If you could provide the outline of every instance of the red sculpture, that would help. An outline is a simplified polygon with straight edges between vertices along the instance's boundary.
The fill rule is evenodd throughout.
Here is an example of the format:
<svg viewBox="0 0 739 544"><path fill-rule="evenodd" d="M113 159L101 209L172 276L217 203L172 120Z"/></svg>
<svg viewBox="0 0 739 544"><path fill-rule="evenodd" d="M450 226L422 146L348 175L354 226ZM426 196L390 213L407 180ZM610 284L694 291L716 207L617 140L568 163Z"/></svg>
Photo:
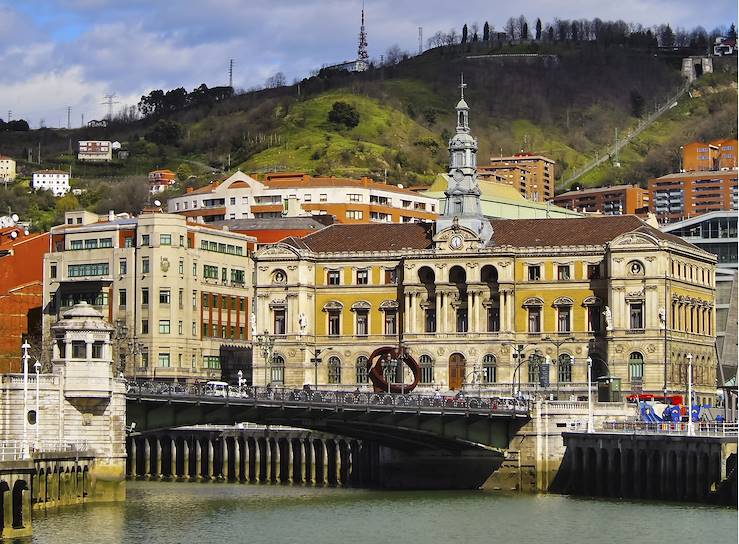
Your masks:
<svg viewBox="0 0 739 544"><path fill-rule="evenodd" d="M417 362L404 348L386 346L378 348L372 352L367 363L368 376L374 387L376 393L386 392L395 393L407 393L413 390L417 386L420 376L420 368ZM391 360L396 360L401 369L404 363L410 368L413 376L413 382L409 384L393 383L389 384L383 373L383 362L388 362Z"/></svg>

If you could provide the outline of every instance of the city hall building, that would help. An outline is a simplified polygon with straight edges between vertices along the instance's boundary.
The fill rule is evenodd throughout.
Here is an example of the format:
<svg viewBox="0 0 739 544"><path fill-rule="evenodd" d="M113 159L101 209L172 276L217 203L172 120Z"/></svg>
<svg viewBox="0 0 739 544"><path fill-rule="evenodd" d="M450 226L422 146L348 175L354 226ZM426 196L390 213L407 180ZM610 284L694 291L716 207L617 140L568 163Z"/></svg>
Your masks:
<svg viewBox="0 0 739 544"><path fill-rule="evenodd" d="M481 214L476 165L477 142L470 134L467 105L463 97L456 106L457 128L449 143L450 166L443 213L435 222L402 224L335 224L302 238L289 238L255 252L256 328L259 334L274 341L273 349L255 350L253 382L257 385L274 384L356 387L367 383L367 358L376 347L403 344L420 364L420 389L458 390L466 388L510 395L514 390L542 392L542 377L545 393L565 398L586 393L588 356L593 360L593 378L609 375L618 379L623 392L685 393L690 355L698 398L709 399L715 395L715 257L676 236L666 234L631 215L561 219L488 220Z"/></svg>

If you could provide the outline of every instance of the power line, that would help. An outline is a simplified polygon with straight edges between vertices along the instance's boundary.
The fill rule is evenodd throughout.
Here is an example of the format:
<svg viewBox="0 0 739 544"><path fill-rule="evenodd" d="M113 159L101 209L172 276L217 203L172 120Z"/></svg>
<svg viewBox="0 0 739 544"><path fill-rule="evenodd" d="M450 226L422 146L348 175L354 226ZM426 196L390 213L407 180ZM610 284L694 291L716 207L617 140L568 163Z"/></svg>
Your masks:
<svg viewBox="0 0 739 544"><path fill-rule="evenodd" d="M112 121L112 114L113 104L117 104L121 102L113 100L118 96L114 93L111 94L104 95L105 101L100 104L108 105L108 119Z"/></svg>

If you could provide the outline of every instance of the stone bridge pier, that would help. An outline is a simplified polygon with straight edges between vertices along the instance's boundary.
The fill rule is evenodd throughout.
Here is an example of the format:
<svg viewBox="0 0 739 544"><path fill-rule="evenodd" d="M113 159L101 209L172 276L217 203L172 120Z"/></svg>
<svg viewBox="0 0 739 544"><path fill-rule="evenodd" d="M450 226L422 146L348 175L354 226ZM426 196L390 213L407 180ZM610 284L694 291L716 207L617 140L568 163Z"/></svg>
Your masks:
<svg viewBox="0 0 739 544"><path fill-rule="evenodd" d="M552 491L576 495L699 502L716 502L736 504L736 438L726 437L625 433L586 433L564 433L566 452L559 471L552 485Z"/></svg>

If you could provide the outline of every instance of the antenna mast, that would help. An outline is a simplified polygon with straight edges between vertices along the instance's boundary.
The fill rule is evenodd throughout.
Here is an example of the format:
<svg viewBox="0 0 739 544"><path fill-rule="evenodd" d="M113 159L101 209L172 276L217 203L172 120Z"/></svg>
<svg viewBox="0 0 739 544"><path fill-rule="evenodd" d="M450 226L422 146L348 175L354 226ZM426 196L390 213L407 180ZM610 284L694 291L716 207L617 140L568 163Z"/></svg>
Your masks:
<svg viewBox="0 0 739 544"><path fill-rule="evenodd" d="M67 106L67 129L71 129L71 112L72 108L71 106Z"/></svg>
<svg viewBox="0 0 739 544"><path fill-rule="evenodd" d="M230 59L229 64L229 88L230 86L233 90L233 73L234 59Z"/></svg>
<svg viewBox="0 0 739 544"><path fill-rule="evenodd" d="M364 18L364 0L362 4L361 18L361 22L359 38L357 57L358 64L362 65L362 70L366 70L368 64L369 58L367 50L367 38L365 29Z"/></svg>
<svg viewBox="0 0 739 544"><path fill-rule="evenodd" d="M420 56L423 52L423 27L419 25L418 30L418 53Z"/></svg>

